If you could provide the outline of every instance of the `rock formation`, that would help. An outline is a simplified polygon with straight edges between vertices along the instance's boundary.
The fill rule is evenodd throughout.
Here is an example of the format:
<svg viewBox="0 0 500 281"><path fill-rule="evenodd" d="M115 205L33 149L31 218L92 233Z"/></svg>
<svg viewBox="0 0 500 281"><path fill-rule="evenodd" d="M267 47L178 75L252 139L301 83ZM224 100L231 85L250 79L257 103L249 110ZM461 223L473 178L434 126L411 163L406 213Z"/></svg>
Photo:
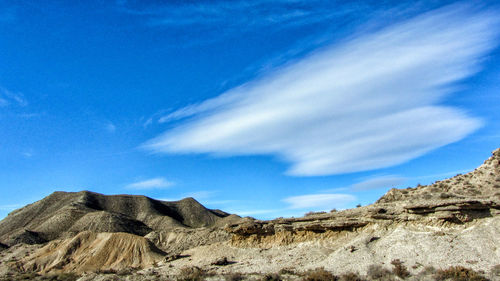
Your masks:
<svg viewBox="0 0 500 281"><path fill-rule="evenodd" d="M233 245L251 245L258 246L260 241L272 241L274 235L276 244L284 245L294 242L300 242L334 234L343 231L353 231L371 225L378 224L419 223L429 225L440 225L448 223L461 224L477 219L498 216L500 212L500 149L493 151L493 156L472 172L445 180L436 182L430 185L404 189L392 189L375 203L368 206L336 212L314 214L300 218L277 219L269 221L264 221L248 219L240 223L228 226L226 230L233 234Z"/></svg>

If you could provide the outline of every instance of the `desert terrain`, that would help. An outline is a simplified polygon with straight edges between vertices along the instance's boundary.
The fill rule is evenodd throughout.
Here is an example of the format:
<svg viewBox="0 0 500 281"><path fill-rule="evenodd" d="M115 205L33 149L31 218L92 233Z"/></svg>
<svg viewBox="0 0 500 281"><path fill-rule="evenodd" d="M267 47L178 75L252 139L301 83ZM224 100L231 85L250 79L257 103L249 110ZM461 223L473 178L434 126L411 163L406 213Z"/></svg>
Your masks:
<svg viewBox="0 0 500 281"><path fill-rule="evenodd" d="M192 197L173 202L160 201L143 196L121 195L108 196L87 191L75 192L56 192L43 199L12 212L0 223L0 280L337 280L500 280L500 149L496 149L490 158L473 171L424 186L402 189L392 189L373 204L348 210L312 213L299 218L281 218L265 221L205 208Z"/></svg>

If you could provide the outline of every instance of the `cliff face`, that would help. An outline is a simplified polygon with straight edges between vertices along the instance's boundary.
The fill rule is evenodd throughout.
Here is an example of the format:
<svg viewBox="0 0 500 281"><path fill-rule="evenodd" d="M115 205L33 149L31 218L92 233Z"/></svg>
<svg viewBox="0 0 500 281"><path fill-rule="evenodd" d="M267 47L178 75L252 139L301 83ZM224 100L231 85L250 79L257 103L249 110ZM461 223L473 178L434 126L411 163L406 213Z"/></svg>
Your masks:
<svg viewBox="0 0 500 281"><path fill-rule="evenodd" d="M400 224L445 225L454 224L464 224L478 219L498 216L500 212L500 149L496 149L490 158L472 172L434 183L430 185L404 189L392 189L375 203L368 206L337 212L313 215L300 218L279 219L268 221L247 219L241 223L229 225L226 230L233 234L232 241L233 245L259 246L268 247L272 245L286 245L291 243L308 241L320 238L335 237L344 232L358 231L372 225L386 226Z"/></svg>

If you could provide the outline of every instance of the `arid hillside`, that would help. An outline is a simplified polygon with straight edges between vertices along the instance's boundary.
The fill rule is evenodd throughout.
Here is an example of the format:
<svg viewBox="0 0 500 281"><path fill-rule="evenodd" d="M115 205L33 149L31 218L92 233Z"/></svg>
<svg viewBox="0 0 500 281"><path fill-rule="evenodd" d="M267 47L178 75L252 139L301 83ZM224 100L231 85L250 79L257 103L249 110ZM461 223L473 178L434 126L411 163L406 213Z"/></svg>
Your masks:
<svg viewBox="0 0 500 281"><path fill-rule="evenodd" d="M47 242L54 239L71 237L83 231L104 232L123 232L143 236L154 231L165 231L177 228L187 228L208 227L216 225L230 215L219 210L209 210L192 198L187 198L179 201L169 202L156 200L143 196L121 195L108 196L87 191L80 192L55 192L41 200L10 213L5 219L0 222L0 242L11 246L19 243L36 244Z"/></svg>
<svg viewBox="0 0 500 281"><path fill-rule="evenodd" d="M140 196L109 196L88 192L69 193L57 192L42 200L15 211L0 223L0 275L10 276L12 280L26 276L41 278L47 274L72 274L80 280L115 280L119 274L121 280L262 280L336 280L334 274L343 280L500 280L500 152L499 148L482 165L473 171L428 185L404 189L392 189L372 205L340 211L312 213L300 218L282 218L266 221L244 218L222 212L207 209L191 198L175 202L163 202ZM466 279L452 279L460 276Z"/></svg>

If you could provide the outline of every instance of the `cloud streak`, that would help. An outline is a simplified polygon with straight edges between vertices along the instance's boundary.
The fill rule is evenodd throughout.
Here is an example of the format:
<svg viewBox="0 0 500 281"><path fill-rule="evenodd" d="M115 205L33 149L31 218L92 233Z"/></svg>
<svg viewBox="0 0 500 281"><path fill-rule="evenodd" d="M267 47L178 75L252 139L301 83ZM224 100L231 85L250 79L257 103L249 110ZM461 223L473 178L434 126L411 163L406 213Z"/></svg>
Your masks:
<svg viewBox="0 0 500 281"><path fill-rule="evenodd" d="M233 89L215 98L180 109L163 118L164 122L190 117L142 146L147 149L160 153L203 153L215 155L274 155L291 165L286 173L297 176L328 175L370 170L401 164L447 144L459 141L480 127L482 122L458 108L441 105L456 83L478 72L480 60L496 45L498 23L494 15L486 13L470 13L467 7L455 5L426 13L417 17L318 51L271 74Z"/></svg>
<svg viewBox="0 0 500 281"><path fill-rule="evenodd" d="M184 28L197 28L212 29L216 27L222 27L226 29L237 29L241 31L257 27L266 27L272 25L283 27L299 26L321 22L344 15L350 11L353 5L339 3L335 3L335 9L332 9L332 4L323 1L313 0L306 2L285 0L281 1L267 1L257 0L251 1L236 0L232 1L200 1L195 3L186 1L161 3L163 4L146 5L142 2L123 3L118 6L120 11L133 15L148 18L148 25L155 27ZM357 9L363 9L362 5L357 4Z"/></svg>
<svg viewBox="0 0 500 281"><path fill-rule="evenodd" d="M174 185L174 183L169 181L164 178L160 177L156 177L158 178L153 178L146 180L132 183L127 185L126 187L130 189L142 190L153 189L166 188L170 187Z"/></svg>
<svg viewBox="0 0 500 281"><path fill-rule="evenodd" d="M354 191L363 191L376 189L383 188L392 188L398 186L402 184L406 181L406 178L398 176L390 175L386 176L384 176L374 177L357 183L350 186L350 189Z"/></svg>
<svg viewBox="0 0 500 281"><path fill-rule="evenodd" d="M0 107L5 106L12 105L10 104L15 104L19 106L24 107L28 105L28 103L23 94L18 92L17 93L9 90L2 87L0 87Z"/></svg>
<svg viewBox="0 0 500 281"><path fill-rule="evenodd" d="M348 194L325 193L323 194L313 194L297 196L287 197L281 201L285 202L289 204L289 208L294 209L317 208L329 209L341 207L356 200L355 196Z"/></svg>

